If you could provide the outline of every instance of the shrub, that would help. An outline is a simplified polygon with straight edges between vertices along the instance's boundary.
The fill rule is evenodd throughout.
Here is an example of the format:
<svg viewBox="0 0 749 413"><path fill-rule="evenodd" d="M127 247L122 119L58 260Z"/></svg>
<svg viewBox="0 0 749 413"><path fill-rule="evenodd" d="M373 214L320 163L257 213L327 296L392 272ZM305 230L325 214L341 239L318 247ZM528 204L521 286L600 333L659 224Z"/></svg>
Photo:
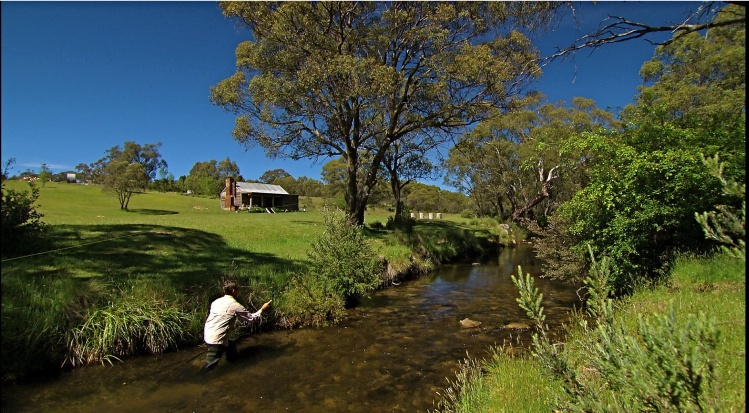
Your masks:
<svg viewBox="0 0 749 413"><path fill-rule="evenodd" d="M413 228L416 223L416 219L409 216L401 216L399 217L388 217L385 226L388 230L400 230L409 233L413 233Z"/></svg>
<svg viewBox="0 0 749 413"><path fill-rule="evenodd" d="M46 227L41 220L43 214L38 211L35 204L39 196L39 189L33 183L29 183L30 191L19 191L4 188L10 166L14 162L12 158L5 163L2 178L0 202L0 213L1 217L0 230L0 236L2 244L2 256L9 256L35 250L43 237Z"/></svg>
<svg viewBox="0 0 749 413"><path fill-rule="evenodd" d="M375 289L380 283L380 276L383 272L380 263L370 245L363 235L360 227L355 226L344 214L326 210L324 217L325 231L312 243L312 249L307 253L310 260L310 271L309 276L317 280L312 285L322 284L324 291L333 292L349 306Z"/></svg>
<svg viewBox="0 0 749 413"><path fill-rule="evenodd" d="M465 210L461 211L460 216L463 218L471 219L476 217L475 213L469 209L463 209Z"/></svg>
<svg viewBox="0 0 749 413"><path fill-rule="evenodd" d="M278 323L281 327L290 328L302 325L310 325L319 327L337 323L345 317L345 310L344 301L338 296L328 291L324 283L310 276L305 276L292 279L287 289L283 292L278 301L278 307L284 309Z"/></svg>
<svg viewBox="0 0 749 413"><path fill-rule="evenodd" d="M596 321L596 327L589 327L586 319L580 318L581 340L562 347L550 343L544 323L542 296L534 286L529 274L523 279L521 268L519 279L512 278L520 293L519 304L537 324L538 333L533 336L534 354L550 371L564 383L566 397L559 402L566 411L580 412L601 411L629 412L634 411L668 411L681 412L716 411L719 403L715 375L715 351L719 337L714 322L703 315L689 315L684 323L678 322L672 305L666 314L648 319L641 317L636 331L630 332L623 324L613 319L609 280L611 276L608 259L593 263L590 276L584 280L589 293L588 315ZM575 348L574 352L567 347Z"/></svg>
<svg viewBox="0 0 749 413"><path fill-rule="evenodd" d="M370 222L369 226L371 229L377 231L382 230L386 228L384 224L382 222L378 221L375 221L371 223ZM390 221L391 217L388 217L388 222Z"/></svg>

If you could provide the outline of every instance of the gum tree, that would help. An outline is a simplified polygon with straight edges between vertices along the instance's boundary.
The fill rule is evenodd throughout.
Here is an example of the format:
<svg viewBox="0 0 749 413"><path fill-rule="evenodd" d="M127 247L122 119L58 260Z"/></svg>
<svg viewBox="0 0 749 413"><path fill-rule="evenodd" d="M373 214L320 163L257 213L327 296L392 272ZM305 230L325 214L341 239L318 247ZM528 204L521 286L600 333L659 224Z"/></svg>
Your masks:
<svg viewBox="0 0 749 413"><path fill-rule="evenodd" d="M448 136L483 119L490 109L504 109L540 71L535 62L537 55L526 36L512 29L514 22L524 26L543 25L556 5L548 3L473 2L279 2L222 2L220 6L225 16L238 21L252 30L252 40L243 41L236 49L237 72L210 89L213 103L237 115L233 136L241 145L262 147L268 156L315 160L341 157L346 163L346 212L354 224L363 224L365 206L377 181L384 158L394 144L434 136Z"/></svg>

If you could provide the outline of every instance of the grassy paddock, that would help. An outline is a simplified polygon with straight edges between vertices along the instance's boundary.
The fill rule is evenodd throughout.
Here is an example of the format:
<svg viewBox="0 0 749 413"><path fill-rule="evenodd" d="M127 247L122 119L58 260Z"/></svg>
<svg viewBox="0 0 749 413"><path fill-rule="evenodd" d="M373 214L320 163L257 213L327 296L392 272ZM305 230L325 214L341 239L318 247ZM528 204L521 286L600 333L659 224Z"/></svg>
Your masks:
<svg viewBox="0 0 749 413"><path fill-rule="evenodd" d="M282 295L294 277L308 269L307 251L324 230L323 215L309 207L325 205L322 199L309 200L307 211L270 214L223 211L218 200L172 193L150 192L133 196L128 211L120 210L116 197L102 192L101 187L62 183L47 183L40 191L38 202L45 223L49 224L48 243L39 254L25 257L2 257L2 365L4 379L50 367L58 368L63 360L70 365L145 352L158 352L168 348L199 343L202 338L202 325L210 301L218 296L223 278L234 278L241 283L242 300L251 306ZM389 263L389 271L395 273L429 269L433 259L448 260L462 253L460 243L479 249L477 239L492 236L490 232L445 215L443 220L419 221L409 233L368 228L364 231L376 254ZM370 210L366 216L366 224L387 222L388 211ZM277 300L270 322L282 315L284 300ZM21 190L28 188L27 183L7 180L6 187Z"/></svg>

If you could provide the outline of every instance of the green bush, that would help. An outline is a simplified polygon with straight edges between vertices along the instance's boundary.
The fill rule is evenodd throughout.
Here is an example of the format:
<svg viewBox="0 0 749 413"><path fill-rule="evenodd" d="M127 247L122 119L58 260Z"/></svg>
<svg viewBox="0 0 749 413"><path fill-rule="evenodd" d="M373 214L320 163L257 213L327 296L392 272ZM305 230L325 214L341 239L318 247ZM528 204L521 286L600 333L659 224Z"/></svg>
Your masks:
<svg viewBox="0 0 749 413"><path fill-rule="evenodd" d="M5 164L2 176L0 203L0 214L1 218L0 229L0 240L2 244L2 256L6 257L35 251L42 240L46 226L41 220L43 214L38 211L35 204L39 196L39 188L30 182L28 191L17 191L13 189L6 189L5 184L10 166L15 160L11 159Z"/></svg>
<svg viewBox="0 0 749 413"><path fill-rule="evenodd" d="M380 277L383 272L381 266L370 244L365 238L360 228L352 224L344 214L326 210L324 217L325 230L313 243L308 255L310 262L310 272L308 276L316 280L313 285L320 284L325 291L333 292L348 305L356 303L361 297L365 296L375 289L381 282Z"/></svg>
<svg viewBox="0 0 749 413"><path fill-rule="evenodd" d="M386 228L384 224L382 222L378 221L375 221L371 223L370 222L369 227L373 230L378 231L382 230ZM388 217L388 223L391 218L392 217Z"/></svg>
<svg viewBox="0 0 749 413"><path fill-rule="evenodd" d="M398 230L403 231L407 233L413 233L413 228L416 223L416 219L409 216L394 217L390 216L387 219L385 226L386 229L391 230Z"/></svg>
<svg viewBox="0 0 749 413"><path fill-rule="evenodd" d="M325 284L314 277L306 276L292 279L288 287L279 298L277 307L284 309L278 323L279 327L292 328L303 325L310 325L318 327L334 324L345 318L345 308L344 301L337 295L330 292Z"/></svg>
<svg viewBox="0 0 749 413"><path fill-rule="evenodd" d="M528 275L513 280L520 293L519 304L537 324L539 333L533 336L534 354L564 384L566 395L559 403L566 411L578 412L605 411L617 412L650 411L695 412L718 410L720 400L718 396L715 374L715 352L718 341L717 323L703 315L689 315L684 322L678 322L673 305L666 314L648 318L640 317L636 331L631 331L612 317L613 308L609 297L610 287L607 282L610 276L609 261L606 259L594 264L586 283L589 295L588 315L596 321L595 327L589 327L587 319L580 318L578 327L582 330L579 341L567 344L564 348L550 343L544 324L542 297Z"/></svg>
<svg viewBox="0 0 749 413"><path fill-rule="evenodd" d="M463 209L465 210L461 211L460 216L463 218L471 219L476 217L475 213L469 209Z"/></svg>

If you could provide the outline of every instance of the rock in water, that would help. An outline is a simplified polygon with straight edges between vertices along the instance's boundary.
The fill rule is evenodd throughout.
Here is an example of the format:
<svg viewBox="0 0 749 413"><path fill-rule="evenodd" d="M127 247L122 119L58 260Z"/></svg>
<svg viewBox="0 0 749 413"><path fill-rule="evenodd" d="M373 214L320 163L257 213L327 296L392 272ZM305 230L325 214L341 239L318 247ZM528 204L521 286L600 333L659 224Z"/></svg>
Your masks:
<svg viewBox="0 0 749 413"><path fill-rule="evenodd" d="M526 330L530 329L530 327L528 324L517 322L512 322L504 326L506 328L505 329Z"/></svg>
<svg viewBox="0 0 749 413"><path fill-rule="evenodd" d="M473 328L477 327L481 325L481 322L475 321L468 318L466 318L462 320L461 319L460 323L463 328Z"/></svg>

